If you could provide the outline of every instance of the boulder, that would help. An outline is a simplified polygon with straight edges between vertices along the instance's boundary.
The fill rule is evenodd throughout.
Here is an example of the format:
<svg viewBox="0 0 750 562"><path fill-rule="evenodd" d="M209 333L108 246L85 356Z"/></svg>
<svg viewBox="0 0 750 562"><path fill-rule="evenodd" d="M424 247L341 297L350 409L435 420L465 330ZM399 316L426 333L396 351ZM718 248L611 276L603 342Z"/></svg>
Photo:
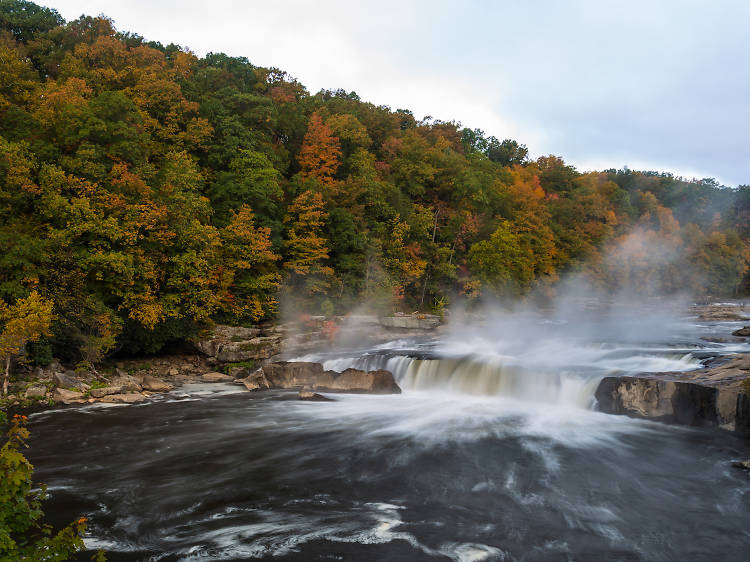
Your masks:
<svg viewBox="0 0 750 562"><path fill-rule="evenodd" d="M384 394L400 394L401 390L394 380L393 376L389 371L383 370L370 371L368 372L350 368L339 374L334 375L332 383L327 387L325 383L316 385L314 388L318 390L334 392L355 393ZM333 373L329 371L325 373Z"/></svg>
<svg viewBox="0 0 750 562"><path fill-rule="evenodd" d="M268 381L265 377L262 369L260 369L255 372L242 379L238 379L247 389L252 391L259 390L266 390L270 388L270 385Z"/></svg>
<svg viewBox="0 0 750 562"><path fill-rule="evenodd" d="M149 391L154 392L167 392L173 389L173 386L158 378L154 377L150 375L144 375L142 383L142 388Z"/></svg>
<svg viewBox="0 0 750 562"><path fill-rule="evenodd" d="M304 388L311 388L324 377L324 370L322 365L318 363L308 362L275 362L262 367L262 372L270 388L281 389ZM329 376L328 379L333 378Z"/></svg>
<svg viewBox="0 0 750 562"><path fill-rule="evenodd" d="M732 462L732 466L736 468L742 468L740 469L750 470L750 460L745 460L743 461L736 461Z"/></svg>
<svg viewBox="0 0 750 562"><path fill-rule="evenodd" d="M97 398L101 398L105 396L114 394L118 394L122 393L122 387L118 386L106 386L108 387L95 388L90 390L89 393L92 397Z"/></svg>
<svg viewBox="0 0 750 562"><path fill-rule="evenodd" d="M200 378L205 382L229 382L235 379L230 376L222 373L216 372L211 372L203 374Z"/></svg>
<svg viewBox="0 0 750 562"><path fill-rule="evenodd" d="M53 381L58 388L69 389L75 389L81 391L86 391L91 387L67 373L53 373Z"/></svg>
<svg viewBox="0 0 750 562"><path fill-rule="evenodd" d="M732 334L733 336L746 337L750 337L750 326L744 326L743 328L733 331Z"/></svg>
<svg viewBox="0 0 750 562"><path fill-rule="evenodd" d="M300 391L298 395L298 399L305 401L314 401L321 402L330 401L334 401L334 400L318 393L307 391Z"/></svg>
<svg viewBox="0 0 750 562"><path fill-rule="evenodd" d="M116 368L115 372L116 376L110 380L110 386L116 386L121 388L121 392L139 392L142 390L142 386L135 377L124 372Z"/></svg>
<svg viewBox="0 0 750 562"><path fill-rule="evenodd" d="M86 401L82 392L71 391L63 388L56 388L54 392L52 397L55 402L61 402L65 404L78 404L85 403Z"/></svg>
<svg viewBox="0 0 750 562"><path fill-rule="evenodd" d="M139 402L143 401L147 398L145 396L139 393L123 393L119 394L113 394L102 397L99 401L106 403L127 403L127 404Z"/></svg>
<svg viewBox="0 0 750 562"><path fill-rule="evenodd" d="M266 365L261 369L270 389L300 389L327 392L386 394L397 394L401 392L392 375L389 371L381 370L368 372L355 369L348 369L341 373L333 371L325 371L320 363L302 362L279 362Z"/></svg>
<svg viewBox="0 0 750 562"><path fill-rule="evenodd" d="M47 394L47 387L42 385L34 385L36 386L31 386L25 390L24 396L28 399L38 399L45 398Z"/></svg>

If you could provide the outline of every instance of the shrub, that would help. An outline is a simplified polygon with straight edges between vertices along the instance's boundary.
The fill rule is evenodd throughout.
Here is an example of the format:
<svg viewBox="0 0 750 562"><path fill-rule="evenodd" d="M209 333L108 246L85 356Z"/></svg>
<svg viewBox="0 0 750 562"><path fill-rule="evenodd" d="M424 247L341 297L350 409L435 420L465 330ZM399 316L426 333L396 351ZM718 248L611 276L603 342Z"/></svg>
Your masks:
<svg viewBox="0 0 750 562"><path fill-rule="evenodd" d="M0 450L0 560L60 561L69 559L78 551L83 549L83 535L86 529L86 519L82 517L53 535L51 526L40 523L44 515L40 504L46 497L45 486L38 490L33 490L32 475L33 467L21 452L25 446L29 433L25 426L26 416L15 415L7 434L7 441ZM5 423L6 419L5 414L0 411L0 423ZM105 560L101 552L93 557L97 560Z"/></svg>

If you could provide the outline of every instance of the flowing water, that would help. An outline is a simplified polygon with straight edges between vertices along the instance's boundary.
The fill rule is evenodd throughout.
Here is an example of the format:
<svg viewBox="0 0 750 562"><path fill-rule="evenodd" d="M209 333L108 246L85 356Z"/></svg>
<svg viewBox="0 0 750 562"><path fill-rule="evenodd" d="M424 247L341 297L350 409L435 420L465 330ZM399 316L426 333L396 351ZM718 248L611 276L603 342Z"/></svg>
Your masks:
<svg viewBox="0 0 750 562"><path fill-rule="evenodd" d="M323 361L327 368L389 368L405 392L392 396L336 395L336 402L300 402L292 392L250 393L231 385L197 385L133 406L94 406L41 413L32 417L32 457L38 479L49 484L51 520L59 524L85 514L92 524L87 547L106 549L110 560L443 560L747 560L750 549L750 475L731 466L733 460L750 457L749 444L720 433L601 414L595 410L593 395L600 378L608 373L694 369L711 356L745 350L746 344L711 344L698 340L700 333L732 331L733 325L682 323L683 331L668 330L669 337L616 338L599 329L585 336L536 323L533 338L512 327L500 338L498 325L449 334L436 341L396 341L385 345L299 357Z"/></svg>

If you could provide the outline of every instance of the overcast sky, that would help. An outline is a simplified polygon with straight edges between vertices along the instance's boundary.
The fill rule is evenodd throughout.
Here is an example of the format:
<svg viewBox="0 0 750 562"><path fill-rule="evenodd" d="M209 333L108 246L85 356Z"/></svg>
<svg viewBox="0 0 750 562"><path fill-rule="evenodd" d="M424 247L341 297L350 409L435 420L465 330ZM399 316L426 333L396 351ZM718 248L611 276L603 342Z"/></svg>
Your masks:
<svg viewBox="0 0 750 562"><path fill-rule="evenodd" d="M532 155L557 154L582 171L615 167L669 171L689 178L713 177L728 186L750 183L750 0L624 0L391 1L277 0L251 1L207 0L35 0L58 10L66 20L103 13L113 19L118 30L135 32L150 40L179 43L201 56L210 51L246 57L255 65L281 68L300 80L313 93L323 88L356 91L364 101L412 110L418 119L425 116L456 121L500 138L514 138L528 146Z"/></svg>

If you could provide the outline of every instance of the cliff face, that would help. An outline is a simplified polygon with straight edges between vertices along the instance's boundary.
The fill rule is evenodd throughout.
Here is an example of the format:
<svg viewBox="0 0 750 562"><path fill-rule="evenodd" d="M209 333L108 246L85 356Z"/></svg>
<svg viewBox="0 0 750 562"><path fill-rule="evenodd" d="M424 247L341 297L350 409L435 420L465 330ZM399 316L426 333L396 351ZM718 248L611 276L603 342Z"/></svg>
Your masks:
<svg viewBox="0 0 750 562"><path fill-rule="evenodd" d="M750 374L750 355L739 355L717 366L687 373L665 373L607 377L602 380L596 392L599 409L606 413L627 415L686 425L717 427L750 438L750 397L745 392L743 382Z"/></svg>

